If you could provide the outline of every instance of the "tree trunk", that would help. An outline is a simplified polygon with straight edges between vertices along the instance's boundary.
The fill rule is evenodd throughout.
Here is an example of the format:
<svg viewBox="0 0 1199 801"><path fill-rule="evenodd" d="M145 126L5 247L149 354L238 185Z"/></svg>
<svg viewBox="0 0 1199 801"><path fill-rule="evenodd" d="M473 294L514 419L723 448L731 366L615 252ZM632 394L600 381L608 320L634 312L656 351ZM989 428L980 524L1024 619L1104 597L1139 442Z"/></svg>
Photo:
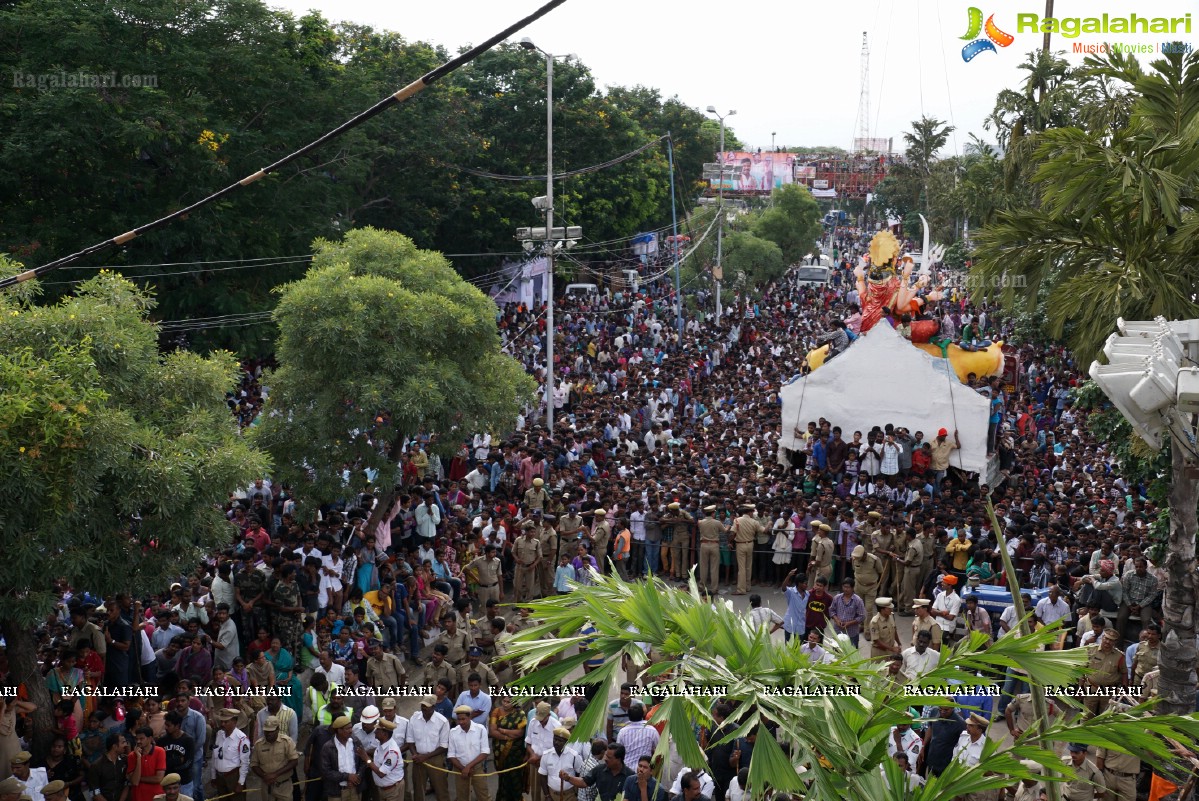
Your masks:
<svg viewBox="0 0 1199 801"><path fill-rule="evenodd" d="M1169 495L1170 529L1165 566L1168 576L1163 595L1164 624L1160 655L1159 694L1163 701L1157 708L1160 713L1186 715L1194 711L1196 691L1195 671L1196 659L1196 557L1197 509L1199 505L1199 466L1186 461L1187 451L1176 440L1172 445L1172 479Z"/></svg>
<svg viewBox="0 0 1199 801"><path fill-rule="evenodd" d="M396 484L393 482L387 486L377 488L377 501L364 529L368 532L374 532L397 497ZM404 438L402 434L397 434L388 453L389 469L395 469L402 453Z"/></svg>
<svg viewBox="0 0 1199 801"><path fill-rule="evenodd" d="M0 623L6 643L10 674L15 683L25 685L29 701L38 707L32 715L31 749L35 762L48 754L54 722L52 708L52 700L44 677L38 668L37 645L30 627L18 623L6 617Z"/></svg>

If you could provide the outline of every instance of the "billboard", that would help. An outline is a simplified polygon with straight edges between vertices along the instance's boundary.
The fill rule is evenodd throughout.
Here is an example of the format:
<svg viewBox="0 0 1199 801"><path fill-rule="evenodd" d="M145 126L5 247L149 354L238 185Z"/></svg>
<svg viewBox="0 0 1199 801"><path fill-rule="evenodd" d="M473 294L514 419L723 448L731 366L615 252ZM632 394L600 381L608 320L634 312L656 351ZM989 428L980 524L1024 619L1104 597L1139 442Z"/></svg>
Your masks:
<svg viewBox="0 0 1199 801"><path fill-rule="evenodd" d="M722 188L726 191L763 191L768 192L776 188L794 183L794 168L795 156L791 154L734 151L719 153L720 163L736 168L731 176L710 180L711 188L716 189Z"/></svg>

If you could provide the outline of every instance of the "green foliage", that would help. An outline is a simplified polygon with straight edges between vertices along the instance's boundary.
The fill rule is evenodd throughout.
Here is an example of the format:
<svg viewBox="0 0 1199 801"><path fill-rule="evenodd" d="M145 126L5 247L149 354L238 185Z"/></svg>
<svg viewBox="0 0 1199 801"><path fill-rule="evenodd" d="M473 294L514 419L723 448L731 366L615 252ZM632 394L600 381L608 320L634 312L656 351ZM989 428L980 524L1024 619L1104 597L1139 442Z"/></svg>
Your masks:
<svg viewBox="0 0 1199 801"><path fill-rule="evenodd" d="M189 0L157 5L125 0L85 0L65 6L52 0L20 0L0 6L0 72L26 80L0 97L0 243L34 267L159 217L255 172L385 97L448 58L445 49L356 23L333 24L314 12L299 18L255 0ZM470 175L463 167L519 176L545 172L545 64L541 56L512 45L496 49L401 107L380 116L308 157L195 215L90 262L114 265L138 284L157 286L161 320L210 317L270 309L272 288L303 276L304 263L135 269L126 265L276 258L306 254L312 240L368 225L403 232L421 247L449 253L511 253L515 227L538 223L528 199L544 193L544 183L499 181ZM694 199L702 165L717 149L714 125L699 111L649 89L599 91L585 64L559 60L555 72L555 172L600 164L671 131L678 161L676 195L684 207ZM618 240L670 220L669 170L664 144L619 165L558 184L558 212L564 223L582 225L590 241ZM274 351L273 327L264 325L189 331L193 347L231 346L246 356ZM36 88L37 76L56 77L61 73L153 77L151 87ZM463 259L457 266L466 275L493 271L503 257ZM63 273L44 287L55 296L70 290L79 273Z"/></svg>
<svg viewBox="0 0 1199 801"><path fill-rule="evenodd" d="M217 353L205 359L181 350L163 358L157 348L157 329L146 319L154 300L129 282L106 272L82 284L74 297L49 306L33 305L11 294L0 295L0 501L0 535L7 546L0 567L0 619L25 627L42 617L58 600L52 579L62 576L73 586L103 594L161 589L163 576L174 574L229 541L231 532L219 509L232 490L267 471L267 459L243 440L230 418L224 395L236 385L239 365L230 353ZM14 265L8 262L0 271L12 275Z"/></svg>
<svg viewBox="0 0 1199 801"><path fill-rule="evenodd" d="M667 691L652 720L666 723L669 733L658 745L663 754L673 745L685 765L703 764L692 725L712 727L712 696L723 695L740 702L732 718L733 737L752 731L758 734L749 777L750 787L788 790L810 799L949 801L964 794L1006 787L1029 775L1022 758L1057 767L1061 760L1027 735L1008 745L992 739L976 767L954 762L940 777L913 791L887 767L887 743L892 726L910 722L910 697L884 681L877 662L862 658L846 637L829 632L823 645L837 658L833 664L812 664L800 653L798 640L787 645L751 624L722 601L703 601L693 580L688 591L680 591L657 579L630 584L613 577L600 577L594 586L579 586L566 595L531 603L534 618L542 622L516 636L511 651L526 669L534 669L517 683L526 686L557 685L586 659L602 656L605 664L580 680L598 686L597 696L605 697L613 691L621 657L627 657L643 670L639 684L657 684ZM1023 637L1003 638L987 647L981 634L942 652L940 666L920 680L923 686L943 686L953 680L975 685L979 670L991 675L1016 666L1041 686L1075 684L1086 671L1084 652L1037 650L1059 636L1056 625ZM1083 741L1136 755L1158 766L1175 761L1159 734L1192 743L1199 734L1199 722L1192 717L1158 716L1149 721L1131 713L1111 713L1089 720L1085 726L1065 722L1059 711L1041 737L1048 742ZM603 704L590 705L574 730L580 734L599 730L604 714ZM596 629L585 653L573 654L588 623ZM834 688L844 695L816 696L815 688ZM572 653L543 668L536 668L550 656ZM653 658L648 660L639 643L649 644ZM929 703L951 703L949 699L929 699Z"/></svg>
<svg viewBox="0 0 1199 801"><path fill-rule="evenodd" d="M797 185L788 185L775 190L772 194L772 206L762 211L752 223L752 231L755 236L770 241L779 247L786 264L798 263L811 251L813 242L822 235L820 207L805 187Z"/></svg>
<svg viewBox="0 0 1199 801"><path fill-rule="evenodd" d="M305 278L280 288L275 317L279 327L279 369L270 379L271 396L254 438L275 456L279 480L291 483L298 496L317 504L364 488L366 470L378 471L377 484L387 488L394 482L400 446L406 436L435 432L446 446L473 432L509 426L535 388L520 364L501 352L492 301L457 275L441 254L418 249L406 236L373 229L358 229L339 242L317 240L312 267ZM343 468L352 471L348 489L342 479Z"/></svg>
<svg viewBox="0 0 1199 801"><path fill-rule="evenodd" d="M1047 320L1050 334L1060 337L1071 322L1070 343L1082 362L1098 353L1116 318L1144 319L1162 315L1171 320L1196 316L1197 307L1190 289L1199 278L1199 215L1194 211L1199 142L1199 56L1171 54L1152 63L1153 73L1143 74L1116 61L1092 69L1115 81L1135 79L1134 89L1138 96L1128 125L1110 132L1091 132L1078 128L1053 129L1040 134L1033 179L1040 193L1040 207L1024 207L1002 215L979 235L975 268L983 286L1000 286L993 279L1006 275L1022 277L1025 285L990 290L1010 307L1021 295L1027 300L1047 288Z"/></svg>
<svg viewBox="0 0 1199 801"><path fill-rule="evenodd" d="M725 281L748 288L754 289L779 278L786 272L787 261L778 245L747 232L735 232L724 237L723 258Z"/></svg>

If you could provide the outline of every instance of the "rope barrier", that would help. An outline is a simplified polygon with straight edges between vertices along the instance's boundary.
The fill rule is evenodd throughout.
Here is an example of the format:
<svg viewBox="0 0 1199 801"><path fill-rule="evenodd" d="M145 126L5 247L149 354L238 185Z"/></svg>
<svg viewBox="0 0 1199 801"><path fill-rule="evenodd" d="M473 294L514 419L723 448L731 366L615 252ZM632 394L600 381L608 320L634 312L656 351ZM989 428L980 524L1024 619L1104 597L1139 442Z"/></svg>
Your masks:
<svg viewBox="0 0 1199 801"><path fill-rule="evenodd" d="M242 791L237 791L211 797L207 797L207 801L220 801L240 795L244 795L261 792L269 788L269 786L249 787ZM472 773L473 777L486 778L524 769L529 765L527 760L519 765L490 772L480 773ZM461 771L456 769L442 767L427 763L417 763L413 760L407 758L403 764L408 765L420 764L429 769L449 774L460 775ZM299 781L288 780L295 786L300 786L318 781L324 781L320 776ZM282 782L273 782L272 786Z"/></svg>

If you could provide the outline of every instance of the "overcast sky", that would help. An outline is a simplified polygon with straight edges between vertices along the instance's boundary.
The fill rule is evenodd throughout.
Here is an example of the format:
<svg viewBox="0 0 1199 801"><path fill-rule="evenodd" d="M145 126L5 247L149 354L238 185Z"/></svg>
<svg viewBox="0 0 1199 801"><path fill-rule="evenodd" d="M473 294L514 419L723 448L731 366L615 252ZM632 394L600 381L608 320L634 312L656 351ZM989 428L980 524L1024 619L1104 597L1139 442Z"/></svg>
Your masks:
<svg viewBox="0 0 1199 801"><path fill-rule="evenodd" d="M750 146L769 148L773 131L778 145L849 145L858 134L862 33L869 34L870 64L868 133L874 137L894 137L898 150L910 122L924 114L952 122L958 130L947 145L951 152L965 146L970 132L992 140L982 126L1000 88L1017 86L1025 73L1017 68L1029 51L1040 47L1041 34L1021 33L1010 46L963 61L969 6L976 5L1004 31L1016 35L1016 13L1044 13L1044 0L841 0L763 0L745 5L696 0L571 0L522 32L551 53L577 53L601 85L649 85L694 107L738 111L729 123ZM352 21L398 32L408 39L434 42L453 50L483 40L536 8L541 0L444 0L428 3L377 0L267 0L299 14L315 8L333 21ZM1055 17L1102 16L1180 17L1193 10L1192 33L1178 36L1199 44L1199 6L1184 0L1056 0ZM1132 43L1160 42L1164 37L1087 34L1071 40L1054 35L1053 49L1116 40Z"/></svg>

